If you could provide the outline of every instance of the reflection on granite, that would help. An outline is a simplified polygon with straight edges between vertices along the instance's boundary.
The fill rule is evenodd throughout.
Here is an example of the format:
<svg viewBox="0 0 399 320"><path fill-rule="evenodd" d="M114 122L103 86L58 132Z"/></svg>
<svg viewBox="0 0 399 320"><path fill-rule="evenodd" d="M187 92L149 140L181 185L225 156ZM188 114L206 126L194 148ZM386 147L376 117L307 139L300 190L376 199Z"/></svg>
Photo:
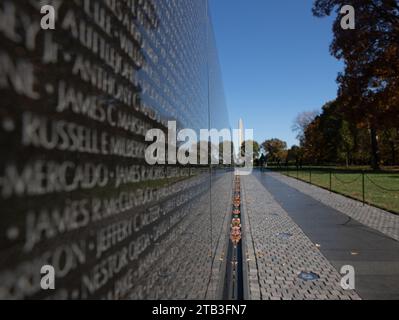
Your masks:
<svg viewBox="0 0 399 320"><path fill-rule="evenodd" d="M176 120L179 128L203 129L229 127L214 39L205 0L145 1L69 1L58 0L56 30L46 31L40 29L40 1L21 1L3 0L0 4L0 15L7 15L10 23L0 25L0 146L2 156L0 160L0 299L153 299L218 298L219 281L215 279L215 270L220 269L220 255L226 245L224 224L230 200L232 173L225 169L215 170L206 167L148 166L144 160L145 134L151 128L165 129L168 120ZM42 265L52 265L55 270L55 290L42 290L40 286Z"/></svg>

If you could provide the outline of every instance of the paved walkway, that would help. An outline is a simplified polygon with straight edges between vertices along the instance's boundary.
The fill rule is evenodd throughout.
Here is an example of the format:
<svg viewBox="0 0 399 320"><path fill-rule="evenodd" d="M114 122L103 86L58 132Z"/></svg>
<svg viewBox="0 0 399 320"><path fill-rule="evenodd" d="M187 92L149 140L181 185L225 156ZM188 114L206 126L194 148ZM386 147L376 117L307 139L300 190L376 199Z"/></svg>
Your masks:
<svg viewBox="0 0 399 320"><path fill-rule="evenodd" d="M248 255L249 295L251 299L360 299L399 299L399 242L392 239L396 233L396 216L375 208L361 205L352 200L277 174L255 172L254 175L242 178L245 233L245 247ZM356 276L356 292L343 290L340 285L341 275L337 272L345 265L355 266ZM305 271L317 274L321 278L311 281L299 280L298 273ZM354 217L363 222L356 221Z"/></svg>
<svg viewBox="0 0 399 320"><path fill-rule="evenodd" d="M357 221L390 237L399 241L399 216L375 207L364 205L360 202L318 187L277 173L267 173L267 175L276 179L296 189L302 193L308 195L326 205L333 208Z"/></svg>
<svg viewBox="0 0 399 320"><path fill-rule="evenodd" d="M341 276L300 228L262 185L255 176L242 177L243 204L245 231L245 250L247 254L247 268L249 280L249 299L260 300L291 300L320 299L331 300L346 299L344 300L359 299L358 295L352 291L344 291L340 285ZM306 281L299 278L301 272L317 274L320 278L313 281Z"/></svg>

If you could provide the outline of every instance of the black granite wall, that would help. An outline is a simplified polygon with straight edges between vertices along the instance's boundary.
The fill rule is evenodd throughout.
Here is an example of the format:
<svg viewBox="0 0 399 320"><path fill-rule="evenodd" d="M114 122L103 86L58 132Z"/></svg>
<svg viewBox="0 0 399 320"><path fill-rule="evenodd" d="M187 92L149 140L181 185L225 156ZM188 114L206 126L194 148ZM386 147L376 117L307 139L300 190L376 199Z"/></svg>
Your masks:
<svg viewBox="0 0 399 320"><path fill-rule="evenodd" d="M187 299L216 298L220 281L215 279L226 241L225 219L228 215L231 196L231 170L195 165L185 166L167 165L149 166L144 159L145 135L149 128L165 129L168 121L176 120L179 128L205 129L229 127L213 33L205 0L0 0L0 299ZM53 5L56 10L56 30L41 30L40 6L45 4ZM55 290L41 290L42 265L52 265L56 271Z"/></svg>

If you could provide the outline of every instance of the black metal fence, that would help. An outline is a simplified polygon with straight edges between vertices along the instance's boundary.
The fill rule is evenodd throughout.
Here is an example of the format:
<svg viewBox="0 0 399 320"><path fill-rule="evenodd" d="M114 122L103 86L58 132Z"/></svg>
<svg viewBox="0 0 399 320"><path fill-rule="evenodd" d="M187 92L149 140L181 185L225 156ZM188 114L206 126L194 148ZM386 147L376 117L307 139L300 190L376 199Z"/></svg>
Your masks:
<svg viewBox="0 0 399 320"><path fill-rule="evenodd" d="M292 167L272 166L267 169L278 172L290 177L309 183L339 194L361 201L364 205L367 204L389 211L395 214L399 214L399 172L395 171L380 171L376 172L368 170L350 169L341 169L325 167Z"/></svg>

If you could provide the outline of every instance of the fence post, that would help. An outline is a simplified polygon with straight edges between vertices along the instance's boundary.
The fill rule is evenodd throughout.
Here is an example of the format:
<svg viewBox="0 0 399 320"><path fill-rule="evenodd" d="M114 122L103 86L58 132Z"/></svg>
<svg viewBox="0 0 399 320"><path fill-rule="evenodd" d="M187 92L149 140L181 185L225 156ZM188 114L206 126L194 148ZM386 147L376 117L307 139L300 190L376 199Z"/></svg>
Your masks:
<svg viewBox="0 0 399 320"><path fill-rule="evenodd" d="M297 180L299 180L299 168L297 165Z"/></svg>
<svg viewBox="0 0 399 320"><path fill-rule="evenodd" d="M309 179L311 185L312 183L312 169L310 166L309 173Z"/></svg>
<svg viewBox="0 0 399 320"><path fill-rule="evenodd" d="M329 188L331 193L332 191L332 171L330 168L329 175L330 187Z"/></svg>
<svg viewBox="0 0 399 320"><path fill-rule="evenodd" d="M362 192L363 206L364 206L366 202L365 197L365 173L363 169L362 174Z"/></svg>

